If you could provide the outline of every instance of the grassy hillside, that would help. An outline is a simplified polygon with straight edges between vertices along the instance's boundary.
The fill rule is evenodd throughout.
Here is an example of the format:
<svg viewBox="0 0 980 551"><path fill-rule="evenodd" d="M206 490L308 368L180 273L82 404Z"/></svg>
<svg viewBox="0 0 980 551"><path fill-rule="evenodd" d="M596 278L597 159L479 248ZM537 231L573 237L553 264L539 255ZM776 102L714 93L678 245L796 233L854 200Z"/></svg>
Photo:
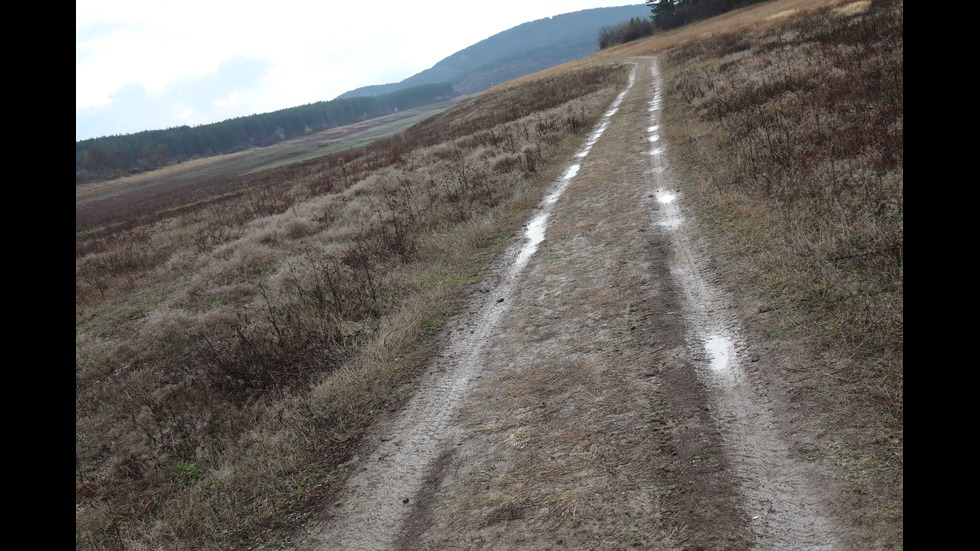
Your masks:
<svg viewBox="0 0 980 551"><path fill-rule="evenodd" d="M796 395L832 413L822 422L833 429L837 464L845 467L854 500L869 512L857 521L870 528L881 547L902 549L904 406L904 247L903 8L901 1L853 2L771 28L694 44L667 53L671 122L667 138L681 157L689 189L703 206L706 225L716 231L726 258L740 259L725 268L753 284L772 310L760 313L757 324L764 325L776 347L789 340L805 343L811 356L800 360L789 376Z"/></svg>
<svg viewBox="0 0 980 551"><path fill-rule="evenodd" d="M366 427L397 406L428 356L439 329L509 236L520 228L561 166L625 82L627 68L616 62L632 55L660 55L665 78L664 131L685 187L704 206L702 222L729 263L725 268L766 298L773 340L804 339L813 354L797 375L801 399L832 402L838 418L822 420L846 436L838 461L848 466L855 497L875 513L863 519L887 545L901 544L903 433L903 189L902 2L861 2L805 12L828 2L779 0L623 46L493 88L407 130L364 147L253 173L226 173L163 209L114 212L109 223L79 227L76 233L76 547L84 549L220 549L257 547L296 526L328 498L347 474L347 463Z"/></svg>
<svg viewBox="0 0 980 551"><path fill-rule="evenodd" d="M904 206L903 1L818 2L772 2L600 53L609 60L628 55L660 54L665 83L663 128L672 162L687 192L700 207L700 224L711 239L728 286L750 286L753 299L765 304L747 324L768 335L773 347L801 346L808 352L783 374L795 399L830 413L818 420L828 442L834 442L837 465L845 470L854 501L868 512L856 521L870 528L878 548L902 548L904 431Z"/></svg>

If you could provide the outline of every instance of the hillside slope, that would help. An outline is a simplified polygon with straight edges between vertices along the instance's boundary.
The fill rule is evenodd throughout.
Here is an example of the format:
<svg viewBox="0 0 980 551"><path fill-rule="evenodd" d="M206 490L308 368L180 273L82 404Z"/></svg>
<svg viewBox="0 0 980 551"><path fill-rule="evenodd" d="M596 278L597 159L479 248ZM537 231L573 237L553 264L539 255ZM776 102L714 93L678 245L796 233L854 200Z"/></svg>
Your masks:
<svg viewBox="0 0 980 551"><path fill-rule="evenodd" d="M483 91L495 84L543 70L576 59L582 58L598 50L598 39L601 28L627 22L632 18L648 18L650 9L642 3L637 5L583 10L525 23L485 39L449 56L427 69L400 82L362 87L342 94L338 98L379 95L418 85L445 82L451 82L458 93L469 94Z"/></svg>

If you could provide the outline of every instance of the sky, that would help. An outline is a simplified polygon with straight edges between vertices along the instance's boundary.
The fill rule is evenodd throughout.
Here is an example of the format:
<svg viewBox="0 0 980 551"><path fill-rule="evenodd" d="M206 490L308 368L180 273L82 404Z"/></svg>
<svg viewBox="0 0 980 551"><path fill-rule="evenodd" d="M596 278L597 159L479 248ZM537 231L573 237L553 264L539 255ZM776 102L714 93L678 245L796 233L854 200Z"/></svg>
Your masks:
<svg viewBox="0 0 980 551"><path fill-rule="evenodd" d="M145 2L129 0L76 0L76 140L187 125L193 126L332 99L360 86L398 82L477 42L525 22L590 8L641 4L643 0L497 0L481 3L447 0L394 1L332 0L171 0L167 2Z"/></svg>

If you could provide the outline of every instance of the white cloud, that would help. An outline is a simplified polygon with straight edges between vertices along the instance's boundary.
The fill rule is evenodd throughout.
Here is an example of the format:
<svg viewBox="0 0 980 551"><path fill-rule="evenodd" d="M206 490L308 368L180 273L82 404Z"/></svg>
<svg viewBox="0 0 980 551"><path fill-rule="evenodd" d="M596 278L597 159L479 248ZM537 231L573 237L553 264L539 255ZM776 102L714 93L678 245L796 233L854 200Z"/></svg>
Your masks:
<svg viewBox="0 0 980 551"><path fill-rule="evenodd" d="M430 67L443 58L496 33L531 20L593 7L623 5L631 2L600 0L500 1L483 6L455 1L396 2L389 0L366 2L332 2L300 0L254 1L202 0L175 0L165 3L133 2L129 0L77 0L76 5L76 139L119 132L130 132L182 124L170 106L179 103L188 105L195 121L207 122L330 99L359 86L396 82ZM219 77L239 80L226 82Z"/></svg>

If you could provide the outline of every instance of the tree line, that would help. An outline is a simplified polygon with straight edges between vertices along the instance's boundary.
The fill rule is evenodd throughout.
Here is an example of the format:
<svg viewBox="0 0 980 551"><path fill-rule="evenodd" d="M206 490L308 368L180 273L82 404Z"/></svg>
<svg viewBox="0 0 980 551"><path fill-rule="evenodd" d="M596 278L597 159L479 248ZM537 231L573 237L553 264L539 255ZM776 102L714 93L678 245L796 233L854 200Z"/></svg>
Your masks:
<svg viewBox="0 0 980 551"><path fill-rule="evenodd" d="M646 0L646 4L651 10L651 20L657 28L664 29L676 28L694 22L752 4L760 2L765 0Z"/></svg>
<svg viewBox="0 0 980 551"><path fill-rule="evenodd" d="M652 10L649 19L631 18L629 22L614 26L605 26L600 30L599 47L603 49L649 36L659 29L671 29L765 0L646 0L646 5Z"/></svg>
<svg viewBox="0 0 980 551"><path fill-rule="evenodd" d="M339 98L271 112L234 118L220 122L191 127L186 125L160 130L149 130L136 133L93 138L76 142L76 182L98 179L148 170L194 158L234 152L249 148L266 146L280 141L426 104L456 95L450 82L418 86L375 97Z"/></svg>
<svg viewBox="0 0 980 551"><path fill-rule="evenodd" d="M618 26L610 27L603 27L600 33L599 42L599 48L603 49L620 44L632 41L652 34L657 26L651 19L631 18L629 22Z"/></svg>

